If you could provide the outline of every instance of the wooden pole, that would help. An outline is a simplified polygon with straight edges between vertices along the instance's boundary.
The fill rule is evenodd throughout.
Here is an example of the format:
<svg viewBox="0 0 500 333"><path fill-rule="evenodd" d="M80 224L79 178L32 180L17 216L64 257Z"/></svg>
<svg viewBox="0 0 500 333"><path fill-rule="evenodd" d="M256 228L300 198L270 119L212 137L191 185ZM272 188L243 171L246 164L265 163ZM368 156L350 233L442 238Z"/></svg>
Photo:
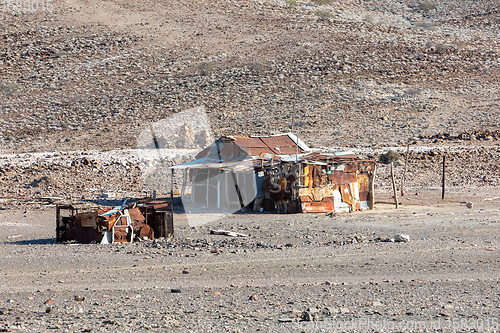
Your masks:
<svg viewBox="0 0 500 333"><path fill-rule="evenodd" d="M172 211L173 209L173 199L174 183L174 169L171 169L171 189L170 193L171 205Z"/></svg>
<svg viewBox="0 0 500 333"><path fill-rule="evenodd" d="M442 175L442 199L446 198L445 197L445 172L446 164L445 155L443 155Z"/></svg>
<svg viewBox="0 0 500 333"><path fill-rule="evenodd" d="M408 142L407 146L407 150L406 152L405 163L404 168L403 175L401 183L401 194L402 198L405 194L404 193L404 186L407 169L408 162L409 156L409 149L410 145Z"/></svg>
<svg viewBox="0 0 500 333"><path fill-rule="evenodd" d="M397 210L399 207L399 206L398 202L396 186L394 174L394 162L392 162L390 163L391 167L391 176L393 188L394 197L396 208Z"/></svg>
<svg viewBox="0 0 500 333"><path fill-rule="evenodd" d="M374 208L374 204L375 200L374 190L375 186L374 187L375 180L376 168L376 164L373 165L373 170L371 174L370 186L369 197L370 203L369 201L370 209L371 210L375 209Z"/></svg>

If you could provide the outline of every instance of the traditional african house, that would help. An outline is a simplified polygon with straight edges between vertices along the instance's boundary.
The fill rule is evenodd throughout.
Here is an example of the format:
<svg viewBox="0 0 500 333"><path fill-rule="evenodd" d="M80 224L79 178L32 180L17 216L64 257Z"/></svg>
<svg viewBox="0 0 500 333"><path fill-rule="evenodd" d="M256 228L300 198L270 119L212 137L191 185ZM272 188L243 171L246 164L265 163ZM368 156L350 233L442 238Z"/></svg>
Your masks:
<svg viewBox="0 0 500 333"><path fill-rule="evenodd" d="M197 155L195 160L172 167L173 170L183 170L183 179L181 194L184 205L206 209L225 210L234 211L244 207L252 208L256 211L276 211L284 213L309 212L343 212L373 208L373 182L376 162L371 160L363 160L352 154L325 154L313 153L307 145L291 133L277 135L253 137L221 137Z"/></svg>

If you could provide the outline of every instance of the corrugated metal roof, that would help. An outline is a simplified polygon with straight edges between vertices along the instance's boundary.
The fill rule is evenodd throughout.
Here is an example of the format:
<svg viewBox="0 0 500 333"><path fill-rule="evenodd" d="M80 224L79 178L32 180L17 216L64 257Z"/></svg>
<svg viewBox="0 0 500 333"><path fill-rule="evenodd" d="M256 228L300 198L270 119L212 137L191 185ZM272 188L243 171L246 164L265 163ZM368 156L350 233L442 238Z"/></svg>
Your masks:
<svg viewBox="0 0 500 333"><path fill-rule="evenodd" d="M240 136L230 137L226 137L230 139L243 150L248 152L252 157L263 156L263 154L286 155L296 154L297 150L297 140L299 145L298 153L302 154L311 150L309 147L294 135L290 133L276 135L266 136L238 137Z"/></svg>
<svg viewBox="0 0 500 333"><path fill-rule="evenodd" d="M255 148L264 148L268 146L260 139L262 138L254 137L231 137L234 143L242 147Z"/></svg>

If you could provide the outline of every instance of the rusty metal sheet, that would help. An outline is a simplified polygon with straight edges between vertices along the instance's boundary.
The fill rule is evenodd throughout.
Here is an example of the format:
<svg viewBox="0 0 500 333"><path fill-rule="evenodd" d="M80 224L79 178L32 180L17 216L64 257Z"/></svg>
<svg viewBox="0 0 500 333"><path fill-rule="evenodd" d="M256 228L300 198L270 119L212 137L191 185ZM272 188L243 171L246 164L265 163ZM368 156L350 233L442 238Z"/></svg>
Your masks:
<svg viewBox="0 0 500 333"><path fill-rule="evenodd" d="M253 148L257 148L259 147L263 148L268 147L261 139L262 138L254 137L233 137L232 139L235 144L241 147Z"/></svg>
<svg viewBox="0 0 500 333"><path fill-rule="evenodd" d="M367 191L360 191L359 194L359 200L362 201L367 201L369 197L369 192Z"/></svg>
<svg viewBox="0 0 500 333"><path fill-rule="evenodd" d="M348 162L352 162L352 160L356 160L356 162L361 161L368 161L366 160L358 159L358 156L353 154L338 155L328 154L323 154L315 152L314 152L302 157L302 160L307 161L318 161L323 162L338 163L343 161Z"/></svg>
<svg viewBox="0 0 500 333"><path fill-rule="evenodd" d="M141 229L140 227L139 236L141 238L147 237L148 239L152 239L154 238L154 234L153 230L150 226L146 224Z"/></svg>
<svg viewBox="0 0 500 333"><path fill-rule="evenodd" d="M282 155L291 155L297 152L297 146L295 142L287 135L280 135L282 136L264 137L259 138L266 144L269 149L273 150L275 154ZM298 153L303 153L303 151L299 146Z"/></svg>
<svg viewBox="0 0 500 333"><path fill-rule="evenodd" d="M114 233L113 242L132 242L131 235L138 236L146 236L152 239L157 230L158 237L167 237L173 235L174 231L173 224L173 214L166 209L171 209L170 203L165 201L152 201L149 199L142 199L137 202L129 205L128 212L130 219L128 223L121 209L108 207L89 212L75 213L76 209L71 206L57 206L56 213L57 231L57 241L62 241L75 240L82 243L101 243L105 236L110 243L112 238L107 238L107 234L113 229ZM70 216L63 216L60 209L65 209L70 211ZM151 220L146 222L145 213Z"/></svg>
<svg viewBox="0 0 500 333"><path fill-rule="evenodd" d="M154 210L163 209L169 209L171 205L169 201L162 201L156 200L158 201L150 201L146 202L146 207L149 209L156 209Z"/></svg>
<svg viewBox="0 0 500 333"><path fill-rule="evenodd" d="M236 157L238 157L243 153L249 154L247 153L249 152L245 150L246 147L241 147L236 145L232 142L226 142L224 143L219 145L218 150L219 154L216 156L212 156L215 158L219 158L219 157L225 160L228 159L232 159Z"/></svg>
<svg viewBox="0 0 500 333"><path fill-rule="evenodd" d="M115 226L126 226L127 224L127 220L125 216L120 216L116 221Z"/></svg>
<svg viewBox="0 0 500 333"><path fill-rule="evenodd" d="M342 185L346 185L350 183L353 183L357 181L357 178L355 173L350 173L339 171L332 171L329 175L328 173L328 178L333 184Z"/></svg>
<svg viewBox="0 0 500 333"><path fill-rule="evenodd" d="M129 227L127 226L115 226L114 231L114 242L118 243L129 242Z"/></svg>
<svg viewBox="0 0 500 333"><path fill-rule="evenodd" d="M297 153L297 146L281 146L279 150L278 150L275 148L272 149L278 154L283 155L292 155ZM301 151L300 147L299 146L298 152L300 155Z"/></svg>
<svg viewBox="0 0 500 333"><path fill-rule="evenodd" d="M129 211L128 211L132 222L136 224L137 227L139 227L145 223L145 218L143 214L141 212L139 208L135 208L133 209L129 209Z"/></svg>
<svg viewBox="0 0 500 333"><path fill-rule="evenodd" d="M317 165L313 165L315 166L310 166L311 172L312 170L313 187L318 187L322 185L322 174L323 174L321 166Z"/></svg>
<svg viewBox="0 0 500 333"><path fill-rule="evenodd" d="M313 200L314 201L318 202L323 201L324 198L328 198L329 197L333 198L333 188L331 187L320 187L316 188L312 188L311 191L312 196Z"/></svg>
<svg viewBox="0 0 500 333"><path fill-rule="evenodd" d="M349 164L345 166L344 172L356 172L358 169L358 165L356 164Z"/></svg>
<svg viewBox="0 0 500 333"><path fill-rule="evenodd" d="M354 201L352 196L348 185L341 185L340 187L341 191L342 201L347 203L351 205L353 204L353 200Z"/></svg>
<svg viewBox="0 0 500 333"><path fill-rule="evenodd" d="M301 202L311 202L313 201L311 197L305 195L303 196L298 197L300 198Z"/></svg>
<svg viewBox="0 0 500 333"><path fill-rule="evenodd" d="M366 174L358 174L357 177L357 181L359 185L359 191L361 192L365 192L369 190L369 182L368 175Z"/></svg>
<svg viewBox="0 0 500 333"><path fill-rule="evenodd" d="M273 156L277 155L276 154L275 152L267 147L251 147L253 148L248 148L248 153L252 156L264 156L264 154L269 154Z"/></svg>
<svg viewBox="0 0 500 333"><path fill-rule="evenodd" d="M312 212L310 213L333 212L334 210L334 206L333 202L302 202L301 204L303 212L307 213Z"/></svg>
<svg viewBox="0 0 500 333"><path fill-rule="evenodd" d="M267 146L271 148L284 146L295 146L295 142L287 135L279 135L281 136L264 137L260 137L260 138Z"/></svg>
<svg viewBox="0 0 500 333"><path fill-rule="evenodd" d="M76 215L76 219L80 224L83 227L97 227L97 221L98 213L96 212L88 212L84 213L80 213Z"/></svg>

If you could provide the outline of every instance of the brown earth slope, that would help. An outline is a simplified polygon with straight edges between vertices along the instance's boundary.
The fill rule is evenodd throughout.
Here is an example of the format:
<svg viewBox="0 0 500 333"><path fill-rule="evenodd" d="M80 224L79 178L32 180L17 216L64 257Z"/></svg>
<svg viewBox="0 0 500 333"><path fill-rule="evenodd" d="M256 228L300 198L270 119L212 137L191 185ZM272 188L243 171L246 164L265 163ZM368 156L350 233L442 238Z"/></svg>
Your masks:
<svg viewBox="0 0 500 333"><path fill-rule="evenodd" d="M232 135L271 134L290 130L293 99L299 117L297 123L304 140L318 146L339 146L396 144L423 134L453 133L484 129L499 130L499 10L497 1L445 1L427 7L415 1L325 1L323 6L301 1L294 7L283 1L72 1L54 1L54 10L29 12L4 8L0 25L0 139L4 148L20 151L55 149L135 147L137 135L145 124L198 105L205 106L214 133Z"/></svg>

